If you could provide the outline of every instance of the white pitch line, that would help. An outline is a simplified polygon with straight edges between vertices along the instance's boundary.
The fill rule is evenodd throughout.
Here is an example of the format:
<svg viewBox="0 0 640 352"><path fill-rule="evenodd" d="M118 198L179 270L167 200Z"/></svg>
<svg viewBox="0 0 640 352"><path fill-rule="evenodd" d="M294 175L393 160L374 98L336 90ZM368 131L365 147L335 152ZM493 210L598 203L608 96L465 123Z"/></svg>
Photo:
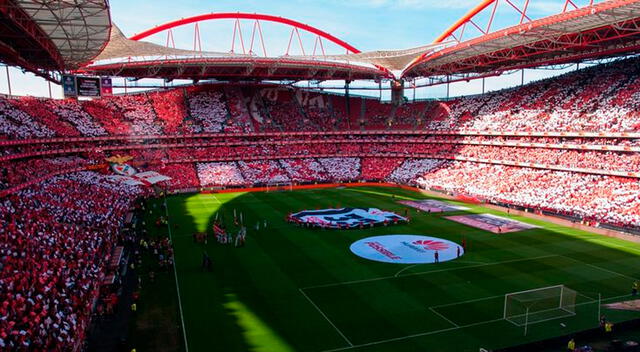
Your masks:
<svg viewBox="0 0 640 352"><path fill-rule="evenodd" d="M304 289L299 289L300 293L312 304L315 308L326 320L345 341L352 347L355 346L351 342L337 327L327 316L315 303L313 300L311 300L303 290Z"/></svg>
<svg viewBox="0 0 640 352"><path fill-rule="evenodd" d="M589 239L588 242L596 242L601 244L607 247L623 248L626 251L632 251L640 254L640 250L635 248L631 248L627 246L617 244L608 242L608 241L600 239Z"/></svg>
<svg viewBox="0 0 640 352"><path fill-rule="evenodd" d="M490 264L492 263L482 262L475 261L459 260L455 260L455 263L459 263L466 264L464 263L473 264Z"/></svg>
<svg viewBox="0 0 640 352"><path fill-rule="evenodd" d="M434 264L432 263L418 263L420 264L416 264L408 266L402 269L395 274L394 277L398 277L403 272L410 269L420 265L430 264ZM456 260L455 263L470 264L491 264L493 263L480 262L474 261Z"/></svg>
<svg viewBox="0 0 640 352"><path fill-rule="evenodd" d="M217 197L217 196L212 194L213 199L218 203L216 204L222 204L222 203Z"/></svg>
<svg viewBox="0 0 640 352"><path fill-rule="evenodd" d="M394 277L398 277L401 273L411 268L415 267L419 265L422 265L420 264L413 264L415 265L411 265L404 268L398 271L394 276ZM428 263L423 263L426 264Z"/></svg>
<svg viewBox="0 0 640 352"><path fill-rule="evenodd" d="M432 312L440 317L449 323L456 327L458 327L460 326L442 314L436 311L433 307L429 307L429 311L430 309Z"/></svg>
<svg viewBox="0 0 640 352"><path fill-rule="evenodd" d="M185 352L189 351L186 331L182 306L181 299L179 284L178 280L176 262L174 257L173 263L174 275L176 286L177 296L179 305L179 309L181 320L181 324L182 328L185 347ZM167 224L169 237L172 245L173 245L172 234L168 209L168 206L166 198L166 193L164 197L165 212L167 220Z"/></svg>
<svg viewBox="0 0 640 352"><path fill-rule="evenodd" d="M349 281L325 284L309 286L302 288L305 289L309 289L329 287L352 284L361 283L371 282L390 279L412 276L452 271L468 269L481 267L495 265L526 261L531 261L554 257L563 257L560 255L547 255L543 256L529 258L523 258L503 261L499 262L487 263L475 265L470 265L462 267L444 269L421 272L410 273L405 275L397 276L399 277L392 276L388 276L366 279L355 280Z"/></svg>
<svg viewBox="0 0 640 352"><path fill-rule="evenodd" d="M399 337L376 341L371 342L362 344L354 345L347 347L332 349L321 351L324 352L335 352L348 350L356 348L364 347L409 339L419 337L437 334L481 325L489 324L505 320L503 317L496 319L473 323L465 325L420 333ZM629 297L629 295L621 295L602 299L602 301L607 301L614 300L625 297ZM578 306L590 304L592 304L595 302L584 302L575 305ZM436 306L430 307L431 308L438 307Z"/></svg>
<svg viewBox="0 0 640 352"><path fill-rule="evenodd" d="M576 259L571 257L563 256L564 257L571 260L596 269L613 274L618 276L627 278L632 280L637 281L638 279L618 272L604 268L599 266Z"/></svg>
<svg viewBox="0 0 640 352"><path fill-rule="evenodd" d="M468 300L445 304L432 306L429 308L439 308L458 305L469 303L477 302L487 300L493 299L506 296L504 295L506 294L500 294L502 295L498 295Z"/></svg>
<svg viewBox="0 0 640 352"><path fill-rule="evenodd" d="M490 320L461 326L448 328L410 335L399 337L382 340L361 344L341 348L326 350L321 352L334 352L348 350L355 348L365 347L391 342L400 341L413 338L431 335L470 327L492 323L504 320L502 317L498 319Z"/></svg>

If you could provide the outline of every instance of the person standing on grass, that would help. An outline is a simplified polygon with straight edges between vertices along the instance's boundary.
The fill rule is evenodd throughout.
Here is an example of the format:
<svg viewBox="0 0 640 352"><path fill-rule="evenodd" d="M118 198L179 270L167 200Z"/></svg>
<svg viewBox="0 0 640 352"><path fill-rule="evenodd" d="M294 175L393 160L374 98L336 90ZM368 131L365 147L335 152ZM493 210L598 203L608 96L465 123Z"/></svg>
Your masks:
<svg viewBox="0 0 640 352"><path fill-rule="evenodd" d="M461 247L457 246L457 256L455 257L459 258L460 256L460 248Z"/></svg>
<svg viewBox="0 0 640 352"><path fill-rule="evenodd" d="M575 351L576 347L576 344L574 338L571 338L567 344L567 350L572 352Z"/></svg>
<svg viewBox="0 0 640 352"><path fill-rule="evenodd" d="M434 263L439 263L439 255L438 251L435 251L434 254Z"/></svg>
<svg viewBox="0 0 640 352"><path fill-rule="evenodd" d="M632 289L631 294L632 296L636 296L638 295L638 291L639 285L638 281L634 281L632 285Z"/></svg>
<svg viewBox="0 0 640 352"><path fill-rule="evenodd" d="M611 335L613 330L613 326L614 324L608 321L608 322L605 323L605 332L607 335Z"/></svg>

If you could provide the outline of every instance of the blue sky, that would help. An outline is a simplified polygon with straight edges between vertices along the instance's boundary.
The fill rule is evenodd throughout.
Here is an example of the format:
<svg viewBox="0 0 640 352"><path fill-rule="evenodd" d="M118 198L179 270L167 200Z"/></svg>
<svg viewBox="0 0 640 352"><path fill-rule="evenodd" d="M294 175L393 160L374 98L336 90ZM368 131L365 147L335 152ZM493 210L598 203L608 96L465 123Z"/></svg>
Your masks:
<svg viewBox="0 0 640 352"><path fill-rule="evenodd" d="M258 0L220 0L202 1L194 0L172 1L166 0L144 1L111 0L112 19L128 37L159 24L180 18L211 12L243 12L262 13L290 18L324 30L363 51L382 49L398 49L414 47L431 43L434 39L481 0ZM230 51L233 21L220 21L200 25L204 50ZM46 82L12 68L11 76L13 94L48 96L48 88ZM263 25L268 53L284 53L289 37L289 30L279 25ZM531 0L530 11L532 17L538 18L560 11L564 0ZM192 26L174 31L177 47L191 49L193 45ZM497 89L519 83L520 74L510 76L488 79L486 89ZM472 82L452 85L450 95L473 94L480 92L481 82ZM515 14L504 4L499 7L495 27L502 27L513 24ZM417 94L419 98L445 95L443 86L419 90ZM525 80L538 79L558 72L545 70L526 70ZM7 81L4 72L0 72L0 93L8 93ZM247 21L243 23L242 29L248 46L252 23ZM148 39L163 45L167 38L163 33ZM304 37L306 50L313 46L310 36ZM60 87L52 86L54 98L60 96ZM338 52L338 48L327 47L328 51ZM526 0L512 0L516 5ZM579 4L589 0L578 0Z"/></svg>

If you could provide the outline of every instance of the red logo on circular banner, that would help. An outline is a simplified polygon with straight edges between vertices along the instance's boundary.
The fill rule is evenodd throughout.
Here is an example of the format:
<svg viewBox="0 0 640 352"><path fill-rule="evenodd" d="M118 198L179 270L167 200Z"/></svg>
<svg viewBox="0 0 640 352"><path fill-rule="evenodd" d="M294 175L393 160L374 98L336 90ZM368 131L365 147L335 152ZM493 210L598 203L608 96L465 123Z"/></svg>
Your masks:
<svg viewBox="0 0 640 352"><path fill-rule="evenodd" d="M425 249L438 251L445 250L449 248L448 244L443 242L431 240L417 240L419 241L414 241L413 244L416 245L423 246Z"/></svg>

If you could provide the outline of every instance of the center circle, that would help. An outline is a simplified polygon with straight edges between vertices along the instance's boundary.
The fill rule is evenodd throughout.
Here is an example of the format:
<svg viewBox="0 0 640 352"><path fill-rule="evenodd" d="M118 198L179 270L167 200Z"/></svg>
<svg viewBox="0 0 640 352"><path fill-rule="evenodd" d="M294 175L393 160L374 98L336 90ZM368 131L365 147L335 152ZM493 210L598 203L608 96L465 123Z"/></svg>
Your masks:
<svg viewBox="0 0 640 352"><path fill-rule="evenodd" d="M350 249L354 254L366 259L381 262L403 264L417 264L443 262L453 260L464 254L464 250L461 246L454 242L444 239L426 236L405 234L392 234L394 235L375 236L361 239L351 244Z"/></svg>

